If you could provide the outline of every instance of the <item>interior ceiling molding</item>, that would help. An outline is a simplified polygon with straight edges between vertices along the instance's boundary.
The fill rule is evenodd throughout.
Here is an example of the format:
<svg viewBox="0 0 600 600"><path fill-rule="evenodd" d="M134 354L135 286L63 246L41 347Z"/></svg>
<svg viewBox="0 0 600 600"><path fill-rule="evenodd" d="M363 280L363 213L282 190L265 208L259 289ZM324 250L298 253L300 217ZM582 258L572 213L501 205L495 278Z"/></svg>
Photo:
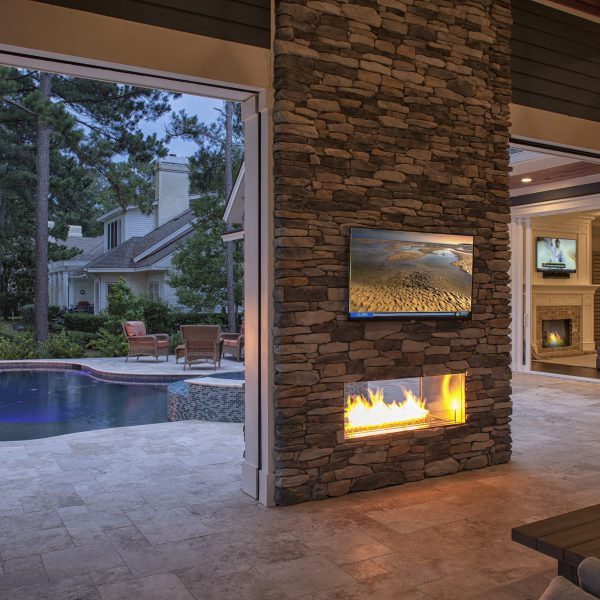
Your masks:
<svg viewBox="0 0 600 600"><path fill-rule="evenodd" d="M510 176L509 181L510 190L515 190L530 187L532 184L537 185L560 182L566 179L575 179L600 174L600 164L579 160L565 164L544 169L540 169L522 172L518 174ZM533 182L522 182L522 178L531 178Z"/></svg>
<svg viewBox="0 0 600 600"><path fill-rule="evenodd" d="M596 0L532 0L535 2L573 15L581 18L600 23L600 3Z"/></svg>

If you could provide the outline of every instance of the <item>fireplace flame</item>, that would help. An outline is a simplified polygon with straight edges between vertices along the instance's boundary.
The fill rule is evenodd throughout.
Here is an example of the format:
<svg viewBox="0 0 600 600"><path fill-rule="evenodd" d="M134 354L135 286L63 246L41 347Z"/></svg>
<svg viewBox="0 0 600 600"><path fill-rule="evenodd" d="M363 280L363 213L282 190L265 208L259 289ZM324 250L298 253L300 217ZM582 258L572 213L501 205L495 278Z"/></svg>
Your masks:
<svg viewBox="0 0 600 600"><path fill-rule="evenodd" d="M404 398L384 399L384 387L378 387L374 390L368 388L366 394L351 394L347 396L345 411L345 438L353 438L397 431L441 426L465 422L465 405L464 401L465 381L465 374L446 374L446 375L430 377L426 388L420 387L420 396L400 384L398 388ZM388 392L396 386L385 388Z"/></svg>
<svg viewBox="0 0 600 600"><path fill-rule="evenodd" d="M548 346L560 346L565 345L562 336L556 331L547 331L546 334L546 342Z"/></svg>
<svg viewBox="0 0 600 600"><path fill-rule="evenodd" d="M404 401L395 400L391 402L385 402L383 389L377 387L375 391L368 389L368 398L362 395L349 395L347 401L345 411L346 432L355 432L368 431L372 429L383 429L404 427L426 421L430 411L425 408L426 400L418 398L409 390L403 389Z"/></svg>

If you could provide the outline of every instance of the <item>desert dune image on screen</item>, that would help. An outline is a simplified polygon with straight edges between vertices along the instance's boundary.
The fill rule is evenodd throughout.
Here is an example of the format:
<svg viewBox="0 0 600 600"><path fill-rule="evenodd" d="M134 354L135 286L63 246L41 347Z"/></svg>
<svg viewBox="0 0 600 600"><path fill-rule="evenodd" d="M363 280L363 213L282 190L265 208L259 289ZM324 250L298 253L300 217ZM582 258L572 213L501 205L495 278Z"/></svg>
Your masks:
<svg viewBox="0 0 600 600"><path fill-rule="evenodd" d="M349 309L351 315L357 313L375 313L379 315L398 313L458 313L462 316L471 312L473 248L473 236L420 233L360 228L352 228L351 233Z"/></svg>

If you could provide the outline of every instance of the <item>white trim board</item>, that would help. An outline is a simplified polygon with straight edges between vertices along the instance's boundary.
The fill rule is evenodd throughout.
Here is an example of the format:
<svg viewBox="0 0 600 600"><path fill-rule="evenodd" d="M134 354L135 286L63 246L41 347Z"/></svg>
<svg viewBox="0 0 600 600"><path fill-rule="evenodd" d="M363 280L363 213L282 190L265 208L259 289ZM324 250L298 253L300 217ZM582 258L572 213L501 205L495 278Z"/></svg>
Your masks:
<svg viewBox="0 0 600 600"><path fill-rule="evenodd" d="M198 219L195 219L191 222L186 224L161 240L157 242L133 258L133 262L137 263L147 257L155 253L167 245L180 237L192 229L194 222Z"/></svg>
<svg viewBox="0 0 600 600"><path fill-rule="evenodd" d="M259 90L248 86L234 85L185 75L180 78L173 74L155 70L118 64L114 64L92 59L80 59L57 53L26 49L0 43L0 64L17 67L27 68L112 82L125 82L129 84L212 98L242 102L256 94Z"/></svg>

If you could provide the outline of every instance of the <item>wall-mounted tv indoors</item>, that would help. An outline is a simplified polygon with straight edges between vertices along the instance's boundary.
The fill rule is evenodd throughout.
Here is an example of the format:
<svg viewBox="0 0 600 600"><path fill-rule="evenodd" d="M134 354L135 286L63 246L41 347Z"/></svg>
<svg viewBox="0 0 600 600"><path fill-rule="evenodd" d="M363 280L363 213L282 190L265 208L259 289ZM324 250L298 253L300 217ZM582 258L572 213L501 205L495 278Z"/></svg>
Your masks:
<svg viewBox="0 0 600 600"><path fill-rule="evenodd" d="M418 319L441 318L469 318L471 314L472 292L473 236L426 233L355 227L351 229L349 287L349 318L360 320L405 318Z"/></svg>
<svg viewBox="0 0 600 600"><path fill-rule="evenodd" d="M544 273L576 273L577 251L576 239L569 239L554 237L537 237L536 244L536 271Z"/></svg>

